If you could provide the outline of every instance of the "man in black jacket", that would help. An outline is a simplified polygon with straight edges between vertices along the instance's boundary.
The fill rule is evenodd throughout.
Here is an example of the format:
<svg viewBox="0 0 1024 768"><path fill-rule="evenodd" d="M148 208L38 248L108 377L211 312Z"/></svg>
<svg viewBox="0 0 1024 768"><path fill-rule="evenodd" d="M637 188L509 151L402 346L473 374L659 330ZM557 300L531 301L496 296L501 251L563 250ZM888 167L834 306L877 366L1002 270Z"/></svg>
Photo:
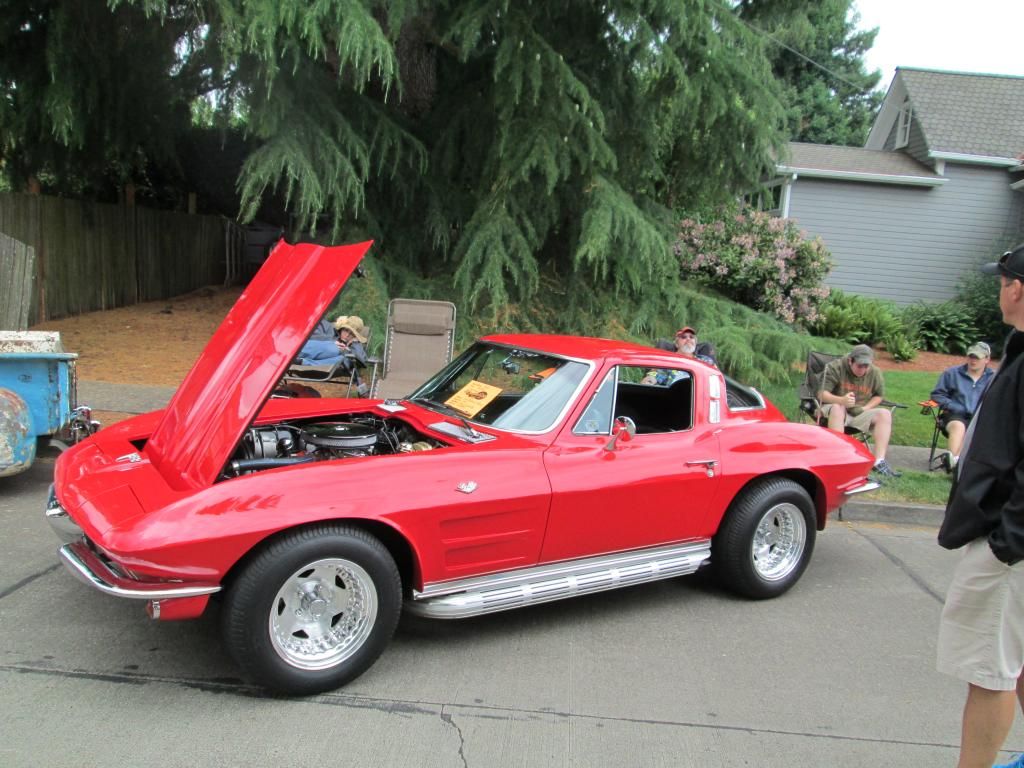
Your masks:
<svg viewBox="0 0 1024 768"><path fill-rule="evenodd" d="M1024 710L1024 448L1024 317L1024 242L981 270L1000 277L999 300L1004 322L1012 326L999 369L968 428L961 458L938 539L941 546L951 549L965 547L964 556L956 568L942 614L938 643L938 669L968 683L968 692L963 714L959 768L991 768L1011 726L1015 712L1015 694ZM1024 768L1024 754L1005 766Z"/></svg>

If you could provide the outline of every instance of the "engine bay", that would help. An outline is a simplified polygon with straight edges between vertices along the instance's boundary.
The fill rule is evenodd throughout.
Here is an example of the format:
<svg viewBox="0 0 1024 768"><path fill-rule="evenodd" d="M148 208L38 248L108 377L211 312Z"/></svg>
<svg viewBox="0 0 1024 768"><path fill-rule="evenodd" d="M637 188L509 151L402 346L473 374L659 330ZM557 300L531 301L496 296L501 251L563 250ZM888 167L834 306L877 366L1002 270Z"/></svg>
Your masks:
<svg viewBox="0 0 1024 768"><path fill-rule="evenodd" d="M346 458L409 453L446 447L445 443L421 433L402 420L365 412L349 414L337 419L305 419L251 427L246 430L235 451L222 473L222 480L267 469L302 463Z"/></svg>

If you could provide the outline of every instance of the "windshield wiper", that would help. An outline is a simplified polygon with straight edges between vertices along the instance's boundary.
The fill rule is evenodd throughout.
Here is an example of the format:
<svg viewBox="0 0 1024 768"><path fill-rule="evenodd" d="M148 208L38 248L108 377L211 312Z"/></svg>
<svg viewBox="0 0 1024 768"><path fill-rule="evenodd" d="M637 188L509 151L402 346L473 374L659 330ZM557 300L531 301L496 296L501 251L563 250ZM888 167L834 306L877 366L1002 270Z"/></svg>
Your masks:
<svg viewBox="0 0 1024 768"><path fill-rule="evenodd" d="M444 403L432 399L419 397L414 399L410 402L422 403L453 417L459 421L470 438L474 440L479 440L484 436L475 429L470 421L458 410Z"/></svg>

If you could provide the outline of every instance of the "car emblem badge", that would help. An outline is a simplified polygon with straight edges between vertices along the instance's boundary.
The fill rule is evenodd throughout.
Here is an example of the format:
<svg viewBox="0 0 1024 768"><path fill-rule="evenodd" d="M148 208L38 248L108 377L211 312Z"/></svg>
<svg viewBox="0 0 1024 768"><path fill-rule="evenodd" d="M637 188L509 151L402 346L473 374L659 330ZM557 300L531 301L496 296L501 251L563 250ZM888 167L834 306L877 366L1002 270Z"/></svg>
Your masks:
<svg viewBox="0 0 1024 768"><path fill-rule="evenodd" d="M137 451L117 457L115 461L119 463L124 462L132 463L136 463L141 461L141 456Z"/></svg>
<svg viewBox="0 0 1024 768"><path fill-rule="evenodd" d="M476 482L472 481L469 481L461 483L457 486L457 490L464 493L469 494L475 491L478 487Z"/></svg>

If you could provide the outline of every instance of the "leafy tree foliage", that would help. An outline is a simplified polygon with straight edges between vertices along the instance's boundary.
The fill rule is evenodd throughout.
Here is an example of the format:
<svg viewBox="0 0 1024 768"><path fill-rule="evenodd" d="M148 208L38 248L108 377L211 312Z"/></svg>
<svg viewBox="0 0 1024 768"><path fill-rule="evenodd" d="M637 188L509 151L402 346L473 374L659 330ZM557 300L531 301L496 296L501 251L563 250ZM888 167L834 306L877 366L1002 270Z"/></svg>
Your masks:
<svg viewBox="0 0 1024 768"><path fill-rule="evenodd" d="M31 180L38 180L56 193L103 197L103 187L127 181L143 182L153 163L173 164L175 137L189 126L190 100L210 86L204 56L185 60L178 55L194 32L195 17L185 12L166 18L164 24L150 22L141 8L124 6L111 9L85 0L12 0L0 4L0 166L13 188L23 188Z"/></svg>
<svg viewBox="0 0 1024 768"><path fill-rule="evenodd" d="M338 239L373 235L392 268L422 275L445 273L468 300L500 312L539 293L543 281L587 284L629 296L675 280L670 206L714 203L756 184L780 146L783 113L760 39L726 5L703 0L569 0L558 4L536 0L109 0L109 7L83 0L9 0L0 11L0 126L5 172L14 179L45 178L56 188L75 177L85 190L107 179L136 180L159 164L174 166L176 142L196 115L209 125L244 125L249 149L238 180L242 217L251 217L269 194L282 196L298 230L316 229ZM579 291L572 302L593 308L596 292Z"/></svg>
<svg viewBox="0 0 1024 768"><path fill-rule="evenodd" d="M855 10L855 0L745 0L737 5L737 13L754 27L762 31L770 41L766 51L771 59L773 72L783 85L790 139L796 141L855 146L864 144L883 95L876 90L882 74L878 71L867 72L863 58L873 45L878 29L858 30L859 16Z"/></svg>

